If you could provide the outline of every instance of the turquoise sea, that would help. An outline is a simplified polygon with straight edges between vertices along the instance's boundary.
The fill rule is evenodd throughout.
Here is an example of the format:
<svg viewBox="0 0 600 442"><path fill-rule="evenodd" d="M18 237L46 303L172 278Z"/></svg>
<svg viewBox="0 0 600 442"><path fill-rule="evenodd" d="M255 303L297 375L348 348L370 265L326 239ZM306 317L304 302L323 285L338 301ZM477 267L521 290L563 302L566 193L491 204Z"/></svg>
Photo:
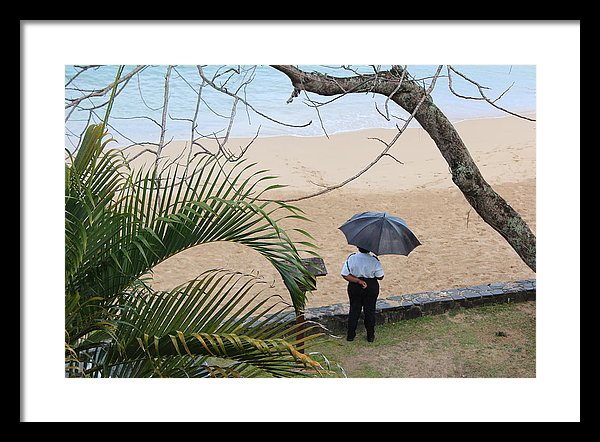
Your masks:
<svg viewBox="0 0 600 442"><path fill-rule="evenodd" d="M380 114L386 112L385 97L371 94L351 94L335 99L303 93L287 104L293 88L285 75L267 65L249 66L203 66L202 70L206 78L240 97L235 109L234 124L228 128L234 99L204 84L197 66L179 65L171 69L168 93L168 111L166 115L166 139L189 139L192 135L192 121L195 117L196 125L194 136L207 135L223 136L229 130L232 137L270 136L286 135L299 136L316 136L372 128L392 128L404 122L396 117L406 118L407 114L393 102L388 103L390 122ZM134 142L158 142L165 92L166 65L146 66L130 78L124 88L120 89L111 112L110 132L120 145ZM453 67L485 88L485 94L492 99L498 99L497 105L517 113L536 113L536 67L532 65L471 65ZM446 66L444 67L433 91L434 101L452 121L500 116L507 115L485 102L457 97L449 89ZM114 65L99 66L82 71L79 67L67 65L65 69L65 100L87 94L91 91L104 88L114 81L118 66ZM77 109L65 107L65 123L66 145L71 150L88 120L99 121L104 117L104 107L94 108L103 104L107 97L94 96L82 101ZM337 76L373 73L374 66L351 66L352 71L338 66L313 66L301 65L302 70L315 70ZM428 86L437 66L408 65L408 72ZM452 85L456 93L469 96L479 96L477 87L452 73ZM125 66L122 76L132 72L137 66ZM258 113L285 124L280 124L262 116ZM315 107L316 102L327 105Z"/></svg>

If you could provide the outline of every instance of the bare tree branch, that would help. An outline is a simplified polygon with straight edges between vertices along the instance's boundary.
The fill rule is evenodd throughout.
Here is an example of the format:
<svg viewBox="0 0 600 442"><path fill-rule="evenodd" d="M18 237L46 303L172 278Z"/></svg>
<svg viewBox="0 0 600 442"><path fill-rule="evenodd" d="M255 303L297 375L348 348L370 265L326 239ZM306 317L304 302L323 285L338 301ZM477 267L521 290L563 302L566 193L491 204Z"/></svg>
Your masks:
<svg viewBox="0 0 600 442"><path fill-rule="evenodd" d="M200 104L202 100L202 93L205 83L203 79L198 89L194 113L190 126L191 126L190 135L190 147L189 151L187 164L189 165L192 160L192 149L194 145L194 134L197 127L197 120L200 108Z"/></svg>
<svg viewBox="0 0 600 442"><path fill-rule="evenodd" d="M495 103L510 90L514 83L512 84L495 99L488 98L484 92L484 89L489 89L486 87L481 85L457 70L449 64L447 67L450 91L456 96L460 98L474 100L479 100L487 102L492 106L504 112L517 117L520 118L531 121L536 121L534 118L528 117L511 111L505 108L499 106ZM452 80L451 71L455 73L470 83L476 86L479 92L480 96L478 97L467 96L457 93L453 87Z"/></svg>
<svg viewBox="0 0 600 442"><path fill-rule="evenodd" d="M388 152L408 126L410 122L414 117L417 111L426 98L429 97L435 86L439 73L442 68L441 64L437 69L437 70L429 87L422 95L420 100L415 107L410 116L406 121L404 125L396 134L390 143L384 143L386 147L366 166L361 169L357 174L333 186L327 186L321 191L311 194L294 198L284 199L280 199L277 201L290 202L295 202L311 198L331 192L344 186L358 178L370 169L384 156L389 155Z"/></svg>
<svg viewBox="0 0 600 442"><path fill-rule="evenodd" d="M396 158L392 155L388 153L387 153L385 154L384 155L384 156L388 156L392 158L392 159L400 164L404 164L405 163L401 161Z"/></svg>
<svg viewBox="0 0 600 442"><path fill-rule="evenodd" d="M93 97L99 97L104 96L110 92L114 86L114 82L99 90L94 90L87 94L76 98L68 98L64 99L68 102L65 106L65 109L67 109L74 106L78 106L82 101L89 99ZM118 80L117 84L121 86L116 94L117 95L129 81L132 77L143 70L146 66L138 66L127 74L123 76ZM106 102L101 105L92 107L97 108L102 107L106 104ZM74 78L71 78L67 84L70 84Z"/></svg>
<svg viewBox="0 0 600 442"><path fill-rule="evenodd" d="M69 81L65 84L65 88L67 88L71 83L73 81L78 78L81 74L85 72L89 69L96 69L100 67L102 65L90 65L84 66L78 65L74 65L74 68L79 69L79 71L69 79Z"/></svg>
<svg viewBox="0 0 600 442"><path fill-rule="evenodd" d="M232 97L238 99L254 112L262 117L274 122L283 126L299 128L306 127L310 125L313 121L304 124L298 125L291 124L282 122L275 119L259 111L244 99L243 99L235 94L230 92L225 88L217 86L215 83L207 78L204 73L201 66L197 66L201 77L205 80L207 84L214 88L216 90Z"/></svg>
<svg viewBox="0 0 600 442"><path fill-rule="evenodd" d="M398 83L398 85L386 99L384 105L385 103L385 109L386 113L385 115L379 111L379 110L376 105L375 105L377 112L381 115L388 121L390 121L388 104L392 96L397 93L400 89L401 88L404 77L406 70L406 64L403 70L402 68L402 71L400 79Z"/></svg>
<svg viewBox="0 0 600 442"><path fill-rule="evenodd" d="M168 109L169 94L170 78L171 71L173 67L172 65L168 65L165 76L164 89L164 94L162 112L161 128L160 133L160 138L158 146L156 155L155 164L157 167L164 145L164 140L166 128L166 121Z"/></svg>

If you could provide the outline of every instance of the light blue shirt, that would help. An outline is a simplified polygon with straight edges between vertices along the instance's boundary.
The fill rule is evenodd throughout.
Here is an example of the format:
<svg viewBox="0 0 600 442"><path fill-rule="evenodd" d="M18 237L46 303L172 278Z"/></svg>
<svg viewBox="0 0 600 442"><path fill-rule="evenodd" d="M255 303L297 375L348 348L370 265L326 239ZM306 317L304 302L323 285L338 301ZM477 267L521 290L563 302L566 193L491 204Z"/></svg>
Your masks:
<svg viewBox="0 0 600 442"><path fill-rule="evenodd" d="M377 258L368 253L357 252L349 256L342 268L341 273L342 276L347 276L350 274L359 278L380 278L384 276L384 272L380 262Z"/></svg>

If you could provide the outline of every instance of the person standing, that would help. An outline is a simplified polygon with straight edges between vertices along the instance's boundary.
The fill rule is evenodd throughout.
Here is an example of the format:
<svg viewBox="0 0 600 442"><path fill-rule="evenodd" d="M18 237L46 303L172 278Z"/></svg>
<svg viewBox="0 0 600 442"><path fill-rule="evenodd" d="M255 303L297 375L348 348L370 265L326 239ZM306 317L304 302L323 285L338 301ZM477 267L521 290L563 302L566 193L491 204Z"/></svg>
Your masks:
<svg viewBox="0 0 600 442"><path fill-rule="evenodd" d="M367 338L368 342L373 342L375 338L375 311L376 303L379 292L379 280L383 279L384 275L384 271L377 257L371 254L368 250L358 247L358 252L349 256L342 267L341 275L348 283L347 291L349 296L350 306L347 328L347 341L353 341L356 335L356 330L361 311L364 311L364 323L367 333Z"/></svg>

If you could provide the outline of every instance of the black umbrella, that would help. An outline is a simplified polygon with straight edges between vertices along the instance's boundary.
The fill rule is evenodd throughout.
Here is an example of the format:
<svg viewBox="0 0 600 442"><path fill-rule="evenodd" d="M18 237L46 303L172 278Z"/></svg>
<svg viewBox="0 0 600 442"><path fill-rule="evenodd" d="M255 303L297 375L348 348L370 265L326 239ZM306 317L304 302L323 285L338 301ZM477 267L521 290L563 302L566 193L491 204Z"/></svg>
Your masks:
<svg viewBox="0 0 600 442"><path fill-rule="evenodd" d="M403 219L388 214L384 212L364 212L354 215L339 228L344 234L349 244L355 245L378 255L392 254L407 255L415 248L421 244Z"/></svg>

